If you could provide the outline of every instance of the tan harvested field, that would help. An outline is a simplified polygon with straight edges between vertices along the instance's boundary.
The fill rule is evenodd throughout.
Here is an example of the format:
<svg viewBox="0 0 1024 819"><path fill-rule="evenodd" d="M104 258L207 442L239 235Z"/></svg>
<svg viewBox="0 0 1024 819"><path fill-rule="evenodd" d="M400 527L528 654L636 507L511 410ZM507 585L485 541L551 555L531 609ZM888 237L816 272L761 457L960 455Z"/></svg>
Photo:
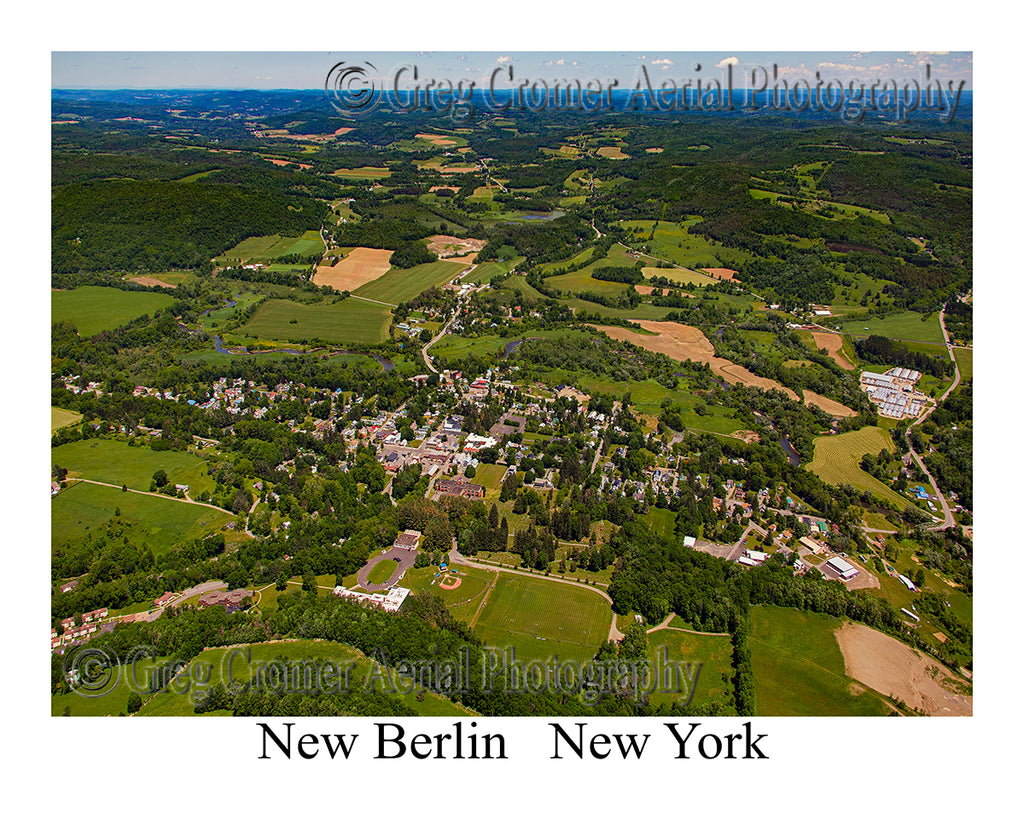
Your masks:
<svg viewBox="0 0 1024 819"><path fill-rule="evenodd" d="M699 271L718 279L730 281L734 280L737 274L737 271L727 268L704 268Z"/></svg>
<svg viewBox="0 0 1024 819"><path fill-rule="evenodd" d="M662 153L664 149L660 147L654 147L645 149L646 153Z"/></svg>
<svg viewBox="0 0 1024 819"><path fill-rule="evenodd" d="M673 322L639 320L638 324L644 329L658 335L643 335L623 327L603 326L598 328L614 339L627 341L652 352L663 353L673 359L695 361L709 364L713 372L729 383L755 387L765 390L777 389L796 401L796 393L774 380L758 376L743 367L723 358L717 357L712 344L698 328ZM805 402L818 406L834 416L845 417L856 415L854 411L839 403L805 389Z"/></svg>
<svg viewBox="0 0 1024 819"><path fill-rule="evenodd" d="M857 415L857 412L836 401L820 395L810 390L804 389L804 400L806 404L817 406L829 414L835 417L853 417Z"/></svg>
<svg viewBox="0 0 1024 819"><path fill-rule="evenodd" d="M441 258L480 252L486 242L482 240L470 238L462 238L446 235L435 235L428 238L427 249Z"/></svg>
<svg viewBox="0 0 1024 819"><path fill-rule="evenodd" d="M145 286L154 286L172 289L176 288L178 284L166 282L151 276L135 276L126 280Z"/></svg>
<svg viewBox="0 0 1024 819"><path fill-rule="evenodd" d="M886 696L901 700L911 707L935 716L973 715L973 696L948 690L956 687L958 680L948 669L914 649L883 633L858 623L847 622L834 633L845 661L847 675Z"/></svg>
<svg viewBox="0 0 1024 819"><path fill-rule="evenodd" d="M604 158L618 160L630 158L629 156L623 152L619 146L604 146L597 149L596 154Z"/></svg>
<svg viewBox="0 0 1024 819"><path fill-rule="evenodd" d="M431 193L444 190L447 191L451 191L453 194L459 192L457 187L442 185L438 185L430 188L429 191Z"/></svg>
<svg viewBox="0 0 1024 819"><path fill-rule="evenodd" d="M333 136L341 136L346 134L350 132L355 129L352 127L340 127L334 132Z"/></svg>
<svg viewBox="0 0 1024 819"><path fill-rule="evenodd" d="M311 165L303 163L295 162L296 161L270 157L261 157L278 167L282 167L290 165L295 165L301 169L308 169L312 167Z"/></svg>
<svg viewBox="0 0 1024 819"><path fill-rule="evenodd" d="M446 257L446 261L457 262L467 264L475 264L476 257L479 253L475 251L461 256Z"/></svg>
<svg viewBox="0 0 1024 819"><path fill-rule="evenodd" d="M328 286L338 291L353 291L359 287L380 277L390 269L390 257L393 251L389 250L356 247L343 259L333 266L325 265L318 266L312 282L319 286Z"/></svg>
<svg viewBox="0 0 1024 819"><path fill-rule="evenodd" d="M451 139L437 134L418 133L414 136L419 139L423 139L428 141L437 146L445 147L446 146L452 146L456 144L456 140Z"/></svg>
<svg viewBox="0 0 1024 819"><path fill-rule="evenodd" d="M825 349L829 356L841 367L847 370L851 370L855 369L853 363L848 360L842 352L843 336L835 333L817 332L812 332L813 341L816 349Z"/></svg>

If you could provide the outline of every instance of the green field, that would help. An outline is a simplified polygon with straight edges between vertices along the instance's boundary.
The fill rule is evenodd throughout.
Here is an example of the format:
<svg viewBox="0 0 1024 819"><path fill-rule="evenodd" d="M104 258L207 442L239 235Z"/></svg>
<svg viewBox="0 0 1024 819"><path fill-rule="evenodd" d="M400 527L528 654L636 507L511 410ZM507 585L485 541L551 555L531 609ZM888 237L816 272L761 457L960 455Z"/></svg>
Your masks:
<svg viewBox="0 0 1024 819"><path fill-rule="evenodd" d="M503 275L511 270L518 264L523 261L525 257L519 256L503 262L485 262L478 264L474 270L462 278L464 282L476 284L487 282L495 275Z"/></svg>
<svg viewBox="0 0 1024 819"><path fill-rule="evenodd" d="M131 665L117 669L111 676L108 683L91 696L85 696L73 691L68 693L51 696L51 716L62 716L66 713L70 716L118 716L126 713L128 697L133 689L130 675ZM150 659L144 658L139 660L135 667L135 673L138 680L146 680L154 664Z"/></svg>
<svg viewBox="0 0 1024 819"><path fill-rule="evenodd" d="M637 260L627 255L627 248L615 243L609 250L608 255L578 270L547 278L545 283L556 290L573 293L588 291L606 295L613 295L626 290L628 285L618 282L605 281L592 278L591 273L601 268L612 267L634 267ZM570 263L563 262L548 265L547 269L557 269ZM576 263L582 258L581 254L571 261Z"/></svg>
<svg viewBox="0 0 1024 819"><path fill-rule="evenodd" d="M144 545L159 553L184 540L203 537L220 531L222 526L235 519L233 515L204 506L188 503L158 494L140 494L88 483L76 483L61 492L51 500L51 543L56 544L84 536L89 530L94 530L115 515L115 511L119 509L124 520L140 522L141 527L138 531L144 536Z"/></svg>
<svg viewBox="0 0 1024 819"><path fill-rule="evenodd" d="M840 322L840 329L845 333L859 337L870 335L879 335L902 340L943 343L943 338L938 318L938 313L934 313L927 317L920 313L908 311L884 317L870 316L857 319L848 319Z"/></svg>
<svg viewBox="0 0 1024 819"><path fill-rule="evenodd" d="M144 491L148 490L154 472L163 468L171 484L185 484L190 486L190 497L195 498L204 490L212 492L216 485L207 473L207 462L193 455L172 451L156 452L146 446L129 446L127 442L103 439L88 439L63 445L51 450L51 462L68 469L70 477L81 477Z"/></svg>
<svg viewBox="0 0 1024 819"><path fill-rule="evenodd" d="M697 634L670 627L648 633L649 658L657 669L662 658L682 664L700 663L693 686L693 695L688 704L695 707L716 702L726 706L723 713L734 714L731 655L732 651L731 638L727 635ZM649 701L652 706L668 705L677 700L685 700L685 696L664 690L656 690L649 695ZM668 688L674 688L674 681L670 678ZM680 685L680 689L687 693L686 686ZM664 680L659 687L664 688Z"/></svg>
<svg viewBox="0 0 1024 819"><path fill-rule="evenodd" d="M488 499L500 493L501 485L508 467L495 464L480 463L476 468L476 474L471 482L484 486L486 491L486 496Z"/></svg>
<svg viewBox="0 0 1024 819"><path fill-rule="evenodd" d="M675 518L675 514L672 510L653 507L649 509L646 516L648 520L650 530L661 537L672 537L674 533Z"/></svg>
<svg viewBox="0 0 1024 819"><path fill-rule="evenodd" d="M370 179L374 180L389 177L391 172L389 168L383 167L364 166L359 168L349 169L340 168L334 171L333 175L339 177L349 179Z"/></svg>
<svg viewBox="0 0 1024 819"><path fill-rule="evenodd" d="M388 306L349 297L340 303L305 305L289 300L270 300L261 305L249 323L239 330L243 333L260 338L315 343L318 339L328 343L351 344L378 344L386 339L391 316Z"/></svg>
<svg viewBox="0 0 1024 819"><path fill-rule="evenodd" d="M330 662L337 664L343 671L338 676L339 683L344 680L344 669L349 662L354 664L348 678L348 690L359 691L372 684L368 681L369 675L382 675L375 662L354 647L344 644L313 640L289 640L284 642L258 643L231 649L217 648L204 650L189 664L198 670L190 679L201 678L207 681L199 686L201 690L231 679L241 682L250 681L254 672L261 664L267 665L280 658L293 661ZM139 712L139 716L186 716L194 714L194 694L165 691L144 698L143 708ZM427 716L465 716L474 712L443 697L426 691L420 702L414 689L406 694L391 694L420 715ZM229 712L213 712L214 716ZM396 689L402 684L395 680ZM182 680L191 672L185 671Z"/></svg>
<svg viewBox="0 0 1024 819"><path fill-rule="evenodd" d="M250 237L213 260L216 265L226 265L244 263L254 260L268 260L295 254L306 256L323 252L324 244L317 231L307 231L300 237L288 237L277 235Z"/></svg>
<svg viewBox="0 0 1024 819"><path fill-rule="evenodd" d="M173 297L163 293L129 291L108 287L85 286L70 290L51 290L51 322L66 321L73 323L81 336L88 337L105 330L112 330L144 315L151 314L173 303Z"/></svg>
<svg viewBox="0 0 1024 819"><path fill-rule="evenodd" d="M394 572L398 565L397 561L389 559L383 560L376 564L370 571L367 577L367 582L371 584L379 584L389 579Z"/></svg>
<svg viewBox="0 0 1024 819"><path fill-rule="evenodd" d="M495 573L474 567L459 566L450 577L458 577L461 581L457 588L445 590L439 587L439 582L444 576L438 577L438 566L408 569L400 584L409 588L416 594L427 593L439 598L443 601L453 616L467 624L477 612L486 590L495 581Z"/></svg>
<svg viewBox="0 0 1024 819"><path fill-rule="evenodd" d="M889 432L878 427L870 426L855 431L832 436L819 436L815 438L814 458L806 467L824 481L837 485L847 484L859 489L868 491L894 503L900 510L910 505L909 501L871 475L863 471L859 465L861 458L866 454L878 455L882 450L895 451Z"/></svg>
<svg viewBox="0 0 1024 819"><path fill-rule="evenodd" d="M562 660L586 661L592 659L600 645L607 640L612 615L609 603L589 589L543 579L501 573L474 628L485 645L503 650L507 647L514 647L517 659L534 659L547 660L555 656Z"/></svg>
<svg viewBox="0 0 1024 819"><path fill-rule="evenodd" d="M690 233L689 227L700 221L700 217L691 217L681 224L673 222L656 222L652 220L629 220L618 223L625 228L639 228L642 235L631 242L635 246L640 243L650 246L649 252L652 256L670 261L687 268L704 267L735 267L753 258L750 254L742 250L726 247L699 234ZM655 238L649 239L653 228ZM720 254L725 264L717 259Z"/></svg>
<svg viewBox="0 0 1024 819"><path fill-rule="evenodd" d="M461 263L445 261L438 261L406 269L392 268L381 277L358 288L354 293L359 296L393 304L409 301L422 292L432 287L439 286L450 281L468 266Z"/></svg>
<svg viewBox="0 0 1024 819"><path fill-rule="evenodd" d="M712 277L701 273L680 268L662 268L650 266L641 269L647 279L661 276L679 284L691 284L702 287L713 284L717 281Z"/></svg>
<svg viewBox="0 0 1024 819"><path fill-rule="evenodd" d="M751 630L749 642L755 687L755 714L766 716L871 716L888 714L890 710L882 698L870 690L865 690L845 674L845 663L833 632L842 624L838 618L786 608L756 606L751 608Z"/></svg>
<svg viewBox="0 0 1024 819"><path fill-rule="evenodd" d="M971 379L973 376L973 348L954 348L953 352L963 380Z"/></svg>
<svg viewBox="0 0 1024 819"><path fill-rule="evenodd" d="M82 420L82 415L74 411L55 407L51 407L51 434L59 429L69 426L77 424Z"/></svg>

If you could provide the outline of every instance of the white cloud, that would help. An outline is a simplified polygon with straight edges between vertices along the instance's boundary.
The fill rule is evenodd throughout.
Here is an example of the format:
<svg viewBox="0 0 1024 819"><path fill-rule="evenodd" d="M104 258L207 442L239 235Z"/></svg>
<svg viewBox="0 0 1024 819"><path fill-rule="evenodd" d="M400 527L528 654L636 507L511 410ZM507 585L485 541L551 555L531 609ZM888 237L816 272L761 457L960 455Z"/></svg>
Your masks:
<svg viewBox="0 0 1024 819"><path fill-rule="evenodd" d="M735 66L739 64L738 58L734 56L726 58L719 62L716 67L723 68L730 65Z"/></svg>
<svg viewBox="0 0 1024 819"><path fill-rule="evenodd" d="M503 64L511 60L511 56L500 56L495 60L499 64Z"/></svg>
<svg viewBox="0 0 1024 819"><path fill-rule="evenodd" d="M673 61L667 58L664 58L659 60L655 60L651 63L654 65L662 65L669 66L674 65Z"/></svg>

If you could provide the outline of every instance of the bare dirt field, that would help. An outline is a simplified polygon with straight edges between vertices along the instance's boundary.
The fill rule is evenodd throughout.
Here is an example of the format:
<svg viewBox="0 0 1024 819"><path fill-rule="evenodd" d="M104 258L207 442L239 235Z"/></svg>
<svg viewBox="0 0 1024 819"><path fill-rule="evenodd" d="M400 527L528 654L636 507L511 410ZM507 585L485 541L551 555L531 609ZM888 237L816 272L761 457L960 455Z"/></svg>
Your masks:
<svg viewBox="0 0 1024 819"><path fill-rule="evenodd" d="M817 332L812 332L813 343L816 349L825 349L829 356L841 367L847 370L851 370L855 369L853 363L848 360L842 352L843 336L835 333Z"/></svg>
<svg viewBox="0 0 1024 819"><path fill-rule="evenodd" d="M653 147L651 148L647 148L644 150L648 153L661 153L665 150L661 147Z"/></svg>
<svg viewBox="0 0 1024 819"><path fill-rule="evenodd" d="M843 655L848 675L884 695L901 700L911 707L921 710L930 715L942 716L973 715L973 699L971 695L955 693L958 679L945 667L892 637L858 623L847 622L834 633Z"/></svg>
<svg viewBox="0 0 1024 819"><path fill-rule="evenodd" d="M650 295L655 288L649 285L635 285L636 291L641 295ZM689 298L696 298L695 294L688 293L684 291L680 291L680 295ZM658 288L664 292L665 288Z"/></svg>
<svg viewBox="0 0 1024 819"><path fill-rule="evenodd" d="M486 242L482 240L470 238L462 238L446 235L435 235L428 238L427 249L441 258L457 256L480 251Z"/></svg>
<svg viewBox="0 0 1024 819"><path fill-rule="evenodd" d="M709 364L713 372L729 383L756 387L765 390L777 389L796 401L796 393L774 380L758 376L741 366L715 355L714 347L704 334L697 328L672 322L642 320L638 322L643 329L658 335L642 335L626 328L609 326L598 328L614 339L628 341L652 352L663 353L674 359L695 361ZM805 402L818 406L834 416L847 417L855 415L854 411L841 404L805 389Z"/></svg>
<svg viewBox="0 0 1024 819"><path fill-rule="evenodd" d="M327 285L338 291L351 291L382 276L390 267L390 257L393 251L389 250L356 247L346 257L333 266L325 265L318 266L312 282L319 286Z"/></svg>
<svg viewBox="0 0 1024 819"><path fill-rule="evenodd" d="M428 141L437 146L445 147L448 146L452 146L456 144L456 140L451 139L437 134L418 133L414 136L419 139L423 139Z"/></svg>
<svg viewBox="0 0 1024 819"><path fill-rule="evenodd" d="M150 276L134 276L127 280L144 286L154 286L172 289L177 287L177 283L169 283Z"/></svg>
<svg viewBox="0 0 1024 819"><path fill-rule="evenodd" d="M735 279L737 271L727 268L703 268L699 271L718 279L731 281Z"/></svg>

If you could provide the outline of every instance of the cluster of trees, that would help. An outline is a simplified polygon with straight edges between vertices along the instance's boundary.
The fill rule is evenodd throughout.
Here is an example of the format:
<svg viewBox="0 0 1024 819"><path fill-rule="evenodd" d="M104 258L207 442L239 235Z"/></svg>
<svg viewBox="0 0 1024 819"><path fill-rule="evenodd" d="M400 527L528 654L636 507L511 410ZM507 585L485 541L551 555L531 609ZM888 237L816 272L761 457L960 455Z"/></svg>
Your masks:
<svg viewBox="0 0 1024 819"><path fill-rule="evenodd" d="M858 357L868 362L893 367L902 367L919 371L940 378L951 376L954 370L953 362L946 358L941 358L915 351L910 351L904 343L883 336L871 335L864 339L858 339L854 342Z"/></svg>

